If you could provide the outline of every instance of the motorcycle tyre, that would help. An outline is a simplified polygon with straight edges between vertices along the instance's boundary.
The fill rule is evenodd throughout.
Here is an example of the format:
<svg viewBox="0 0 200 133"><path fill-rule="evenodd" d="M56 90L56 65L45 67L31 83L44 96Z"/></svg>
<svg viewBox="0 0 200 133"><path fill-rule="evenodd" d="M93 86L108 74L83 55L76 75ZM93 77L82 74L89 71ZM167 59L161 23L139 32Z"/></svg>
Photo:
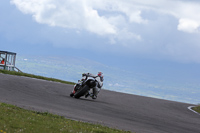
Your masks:
<svg viewBox="0 0 200 133"><path fill-rule="evenodd" d="M71 92L70 95L72 97L75 95Z"/></svg>
<svg viewBox="0 0 200 133"><path fill-rule="evenodd" d="M74 98L78 98L77 99L84 95L89 89L89 88L86 84L84 87L78 90L77 91L74 95Z"/></svg>

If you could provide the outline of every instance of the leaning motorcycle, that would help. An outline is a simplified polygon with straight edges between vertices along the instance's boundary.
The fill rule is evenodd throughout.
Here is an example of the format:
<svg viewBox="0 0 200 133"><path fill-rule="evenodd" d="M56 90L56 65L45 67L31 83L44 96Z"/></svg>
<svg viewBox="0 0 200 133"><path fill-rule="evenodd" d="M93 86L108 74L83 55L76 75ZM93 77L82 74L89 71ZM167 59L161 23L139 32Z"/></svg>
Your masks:
<svg viewBox="0 0 200 133"><path fill-rule="evenodd" d="M73 90L70 94L70 96L78 99L79 98L82 96L86 96L87 97L90 93L90 89L91 89L97 86L98 84L98 80L97 82L96 77L92 78L89 78L83 81L81 81L79 80L77 84L76 83Z"/></svg>

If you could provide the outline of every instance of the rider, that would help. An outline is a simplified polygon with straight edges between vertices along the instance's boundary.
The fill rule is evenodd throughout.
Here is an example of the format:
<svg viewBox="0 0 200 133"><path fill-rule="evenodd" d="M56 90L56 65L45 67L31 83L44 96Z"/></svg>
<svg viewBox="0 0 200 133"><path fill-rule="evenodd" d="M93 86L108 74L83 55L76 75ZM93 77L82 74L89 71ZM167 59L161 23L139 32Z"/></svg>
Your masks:
<svg viewBox="0 0 200 133"><path fill-rule="evenodd" d="M98 72L97 76L94 75L90 73L84 73L83 72L82 77L81 81L78 82L81 83L79 82L83 83L86 79L87 80L88 77L91 77L96 79L98 83L97 84L93 89L93 93L90 94L89 92L85 97L88 98L86 97L90 96L94 99L96 99L98 94L100 91L103 85L103 79L104 81L103 77L103 73L102 72ZM73 93L72 96L75 92L75 91L71 92Z"/></svg>
<svg viewBox="0 0 200 133"><path fill-rule="evenodd" d="M84 97L88 97L89 95L94 99L96 99L98 94L100 91L103 85L103 79L104 81L103 77L103 73L102 72L98 72L97 76L94 75L90 73L83 73L82 75L82 79L80 80L84 81L85 80L89 77L97 78L95 79L99 82L98 83L93 89L93 93L91 94L87 93L89 94Z"/></svg>

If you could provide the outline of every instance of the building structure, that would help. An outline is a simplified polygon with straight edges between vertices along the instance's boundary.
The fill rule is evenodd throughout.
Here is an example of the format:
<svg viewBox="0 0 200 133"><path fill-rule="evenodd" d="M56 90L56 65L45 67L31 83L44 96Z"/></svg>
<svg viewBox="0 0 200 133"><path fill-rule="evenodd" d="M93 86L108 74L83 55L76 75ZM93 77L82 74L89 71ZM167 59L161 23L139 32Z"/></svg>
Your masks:
<svg viewBox="0 0 200 133"><path fill-rule="evenodd" d="M12 52L4 51L0 51L0 69L2 69L12 71L16 71L16 70L21 72L15 65L16 57L16 53Z"/></svg>

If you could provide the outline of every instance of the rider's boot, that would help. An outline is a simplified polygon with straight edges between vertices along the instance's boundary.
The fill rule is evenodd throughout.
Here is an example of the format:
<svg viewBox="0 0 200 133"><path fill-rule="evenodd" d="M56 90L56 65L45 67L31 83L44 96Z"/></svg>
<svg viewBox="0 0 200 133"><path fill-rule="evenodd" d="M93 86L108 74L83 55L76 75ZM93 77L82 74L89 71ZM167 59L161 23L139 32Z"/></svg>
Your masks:
<svg viewBox="0 0 200 133"><path fill-rule="evenodd" d="M96 99L97 97L98 96L94 95L93 94L92 99Z"/></svg>
<svg viewBox="0 0 200 133"><path fill-rule="evenodd" d="M98 97L92 93L91 92L90 97L92 97L92 99L96 99Z"/></svg>
<svg viewBox="0 0 200 133"><path fill-rule="evenodd" d="M89 91L85 96L85 98L86 98L91 95Z"/></svg>

